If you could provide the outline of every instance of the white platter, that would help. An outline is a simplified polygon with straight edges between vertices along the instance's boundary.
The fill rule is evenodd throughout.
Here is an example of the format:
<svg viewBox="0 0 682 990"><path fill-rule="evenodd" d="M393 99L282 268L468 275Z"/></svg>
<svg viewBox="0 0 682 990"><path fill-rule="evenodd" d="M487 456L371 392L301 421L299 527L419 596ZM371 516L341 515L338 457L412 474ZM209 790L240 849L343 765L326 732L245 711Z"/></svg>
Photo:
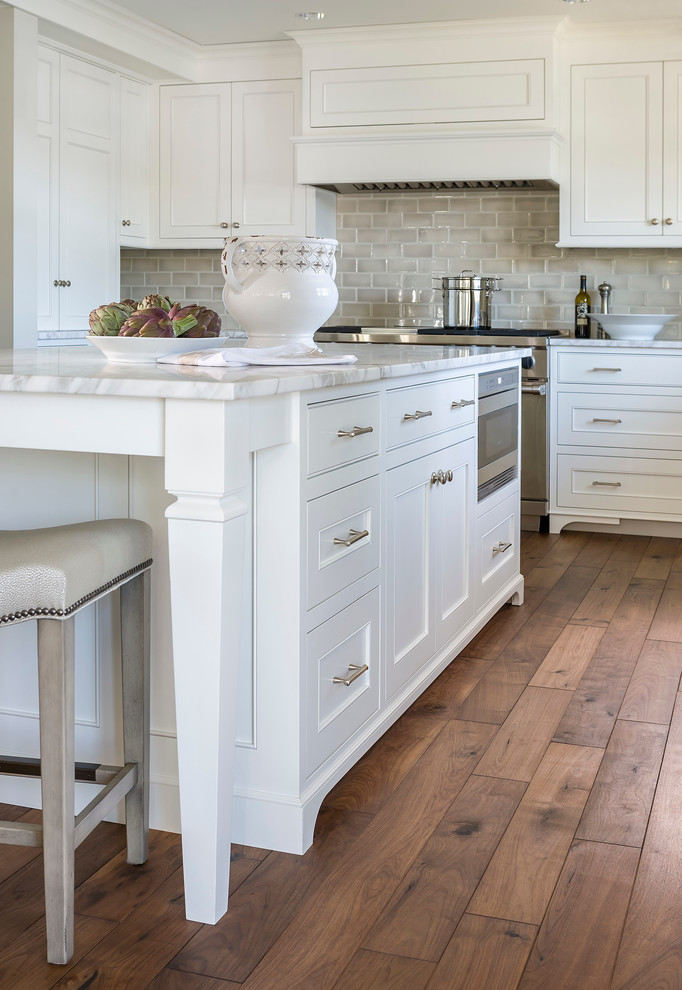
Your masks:
<svg viewBox="0 0 682 990"><path fill-rule="evenodd" d="M679 318L679 314L591 314L591 318L602 326L611 339L624 340L651 340L658 334L665 324Z"/></svg>
<svg viewBox="0 0 682 990"><path fill-rule="evenodd" d="M93 335L89 334L86 339L103 353L109 363L155 363L158 358L172 354L203 349L221 347L227 342L227 338L213 337L192 338L132 337Z"/></svg>

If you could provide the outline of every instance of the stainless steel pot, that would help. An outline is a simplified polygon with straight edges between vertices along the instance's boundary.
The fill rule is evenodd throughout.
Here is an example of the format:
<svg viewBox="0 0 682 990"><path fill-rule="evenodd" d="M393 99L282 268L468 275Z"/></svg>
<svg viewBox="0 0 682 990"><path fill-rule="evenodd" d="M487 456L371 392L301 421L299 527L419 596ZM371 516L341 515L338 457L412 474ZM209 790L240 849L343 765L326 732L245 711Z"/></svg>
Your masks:
<svg viewBox="0 0 682 990"><path fill-rule="evenodd" d="M441 280L443 297L443 326L447 328L470 328L478 330L490 328L492 320L492 292L499 290L498 282L503 279L496 276L488 277L476 275L472 270L463 270L461 274L453 276L443 276Z"/></svg>

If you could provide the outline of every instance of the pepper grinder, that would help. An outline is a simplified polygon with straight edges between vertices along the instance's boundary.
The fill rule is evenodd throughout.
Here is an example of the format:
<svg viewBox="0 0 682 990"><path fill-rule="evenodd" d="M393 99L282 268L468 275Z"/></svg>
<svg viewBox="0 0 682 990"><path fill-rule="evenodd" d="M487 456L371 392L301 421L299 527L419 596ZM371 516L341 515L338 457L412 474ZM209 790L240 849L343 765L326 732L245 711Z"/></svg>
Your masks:
<svg viewBox="0 0 682 990"><path fill-rule="evenodd" d="M609 300L612 290L612 286L606 282L602 282L598 287L601 300L601 304L600 313L608 315L609 311ZM599 339L606 339L607 335L600 324L598 331L598 335Z"/></svg>

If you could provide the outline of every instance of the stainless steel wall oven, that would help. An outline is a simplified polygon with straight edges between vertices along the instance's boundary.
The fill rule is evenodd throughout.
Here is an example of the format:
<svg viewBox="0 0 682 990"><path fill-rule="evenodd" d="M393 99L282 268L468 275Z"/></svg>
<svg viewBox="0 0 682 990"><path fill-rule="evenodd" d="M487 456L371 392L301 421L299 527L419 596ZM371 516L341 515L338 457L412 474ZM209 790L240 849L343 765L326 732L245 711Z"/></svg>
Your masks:
<svg viewBox="0 0 682 990"><path fill-rule="evenodd" d="M500 372L489 372L478 374L478 498L479 502L517 478L519 457L518 444L519 421L518 392L519 378L517 369L513 368Z"/></svg>

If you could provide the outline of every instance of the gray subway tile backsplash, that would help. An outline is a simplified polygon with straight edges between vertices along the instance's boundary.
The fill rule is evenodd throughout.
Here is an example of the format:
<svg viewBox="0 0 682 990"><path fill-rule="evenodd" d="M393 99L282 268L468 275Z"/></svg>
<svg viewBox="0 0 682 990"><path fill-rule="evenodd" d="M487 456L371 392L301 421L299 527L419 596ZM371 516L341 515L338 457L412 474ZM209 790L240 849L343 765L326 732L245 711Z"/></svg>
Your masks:
<svg viewBox="0 0 682 990"><path fill-rule="evenodd" d="M578 274L586 272L594 310L599 308L598 284L607 280L613 287L611 307L614 312L661 311L682 313L682 250L661 248L556 248L559 232L559 194L542 191L504 194L494 190L423 196L375 193L337 198L339 307L328 322L356 325L427 324L442 318L440 276L470 270L483 275L502 275L501 291L494 295L493 316L499 327L526 325L569 330L573 325L573 301L578 288ZM219 312L226 330L239 332L239 324L226 313L221 296L223 282L219 250L121 250L121 297L141 298L148 292L160 292L180 301L201 303ZM673 321L661 335L682 340L682 324Z"/></svg>

